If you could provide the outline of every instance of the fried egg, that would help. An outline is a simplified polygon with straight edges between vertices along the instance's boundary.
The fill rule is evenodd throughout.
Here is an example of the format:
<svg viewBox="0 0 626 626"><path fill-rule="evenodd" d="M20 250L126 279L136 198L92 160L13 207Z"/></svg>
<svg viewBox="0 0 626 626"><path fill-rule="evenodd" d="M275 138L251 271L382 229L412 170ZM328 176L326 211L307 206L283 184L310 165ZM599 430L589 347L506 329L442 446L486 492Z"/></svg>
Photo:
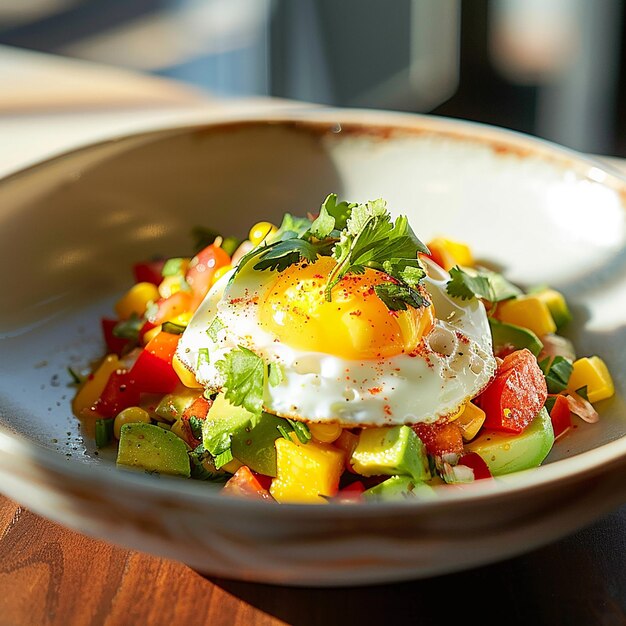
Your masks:
<svg viewBox="0 0 626 626"><path fill-rule="evenodd" d="M476 299L465 301L451 298L445 290L449 274L425 259L427 274L419 288L430 306L390 312L373 287L393 278L370 268L361 274L348 274L332 289L330 302L326 299L325 286L336 261L330 257L319 257L315 263L300 262L281 272L253 269L252 262L233 275L234 269L215 284L190 321L179 342L177 357L209 392L219 391L225 382L216 364L239 345L253 351L267 364L275 364L280 372L279 383L264 385L263 406L268 413L306 422L335 422L344 427L383 426L432 422L455 413L490 382L496 368L489 325L483 303Z"/></svg>

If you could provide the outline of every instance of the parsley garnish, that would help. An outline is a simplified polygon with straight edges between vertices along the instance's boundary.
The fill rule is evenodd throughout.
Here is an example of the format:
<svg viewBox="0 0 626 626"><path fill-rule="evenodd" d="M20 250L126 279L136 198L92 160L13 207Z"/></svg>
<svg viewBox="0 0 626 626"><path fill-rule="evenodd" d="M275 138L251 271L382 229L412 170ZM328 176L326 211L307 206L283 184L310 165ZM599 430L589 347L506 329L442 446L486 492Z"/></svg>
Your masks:
<svg viewBox="0 0 626 626"><path fill-rule="evenodd" d="M207 364L210 362L209 352L208 348L201 348L198 350L197 365L198 370L202 365Z"/></svg>
<svg viewBox="0 0 626 626"><path fill-rule="evenodd" d="M561 356L557 356L553 358L547 357L539 362L539 366L544 374L547 383L548 393L553 394L558 394L566 389L573 369L572 361Z"/></svg>
<svg viewBox="0 0 626 626"><path fill-rule="evenodd" d="M216 363L217 368L224 378L225 396L230 403L237 406L242 406L248 411L256 416L260 416L263 404L263 391L265 379L266 368L262 359L252 351L242 346L239 346L226 354L224 358Z"/></svg>
<svg viewBox="0 0 626 626"><path fill-rule="evenodd" d="M195 439L202 439L202 428L203 420L194 415L189 417L189 423L190 429Z"/></svg>
<svg viewBox="0 0 626 626"><path fill-rule="evenodd" d="M271 386L276 386L280 384L284 378L284 374L282 366L278 363L270 363L268 366L268 381Z"/></svg>

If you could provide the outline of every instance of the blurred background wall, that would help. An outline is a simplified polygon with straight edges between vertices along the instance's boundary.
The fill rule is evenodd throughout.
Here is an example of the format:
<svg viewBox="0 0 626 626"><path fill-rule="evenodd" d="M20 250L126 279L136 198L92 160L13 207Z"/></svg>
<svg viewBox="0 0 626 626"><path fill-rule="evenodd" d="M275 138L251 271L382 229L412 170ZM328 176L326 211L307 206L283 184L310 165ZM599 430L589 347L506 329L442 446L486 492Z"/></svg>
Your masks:
<svg viewBox="0 0 626 626"><path fill-rule="evenodd" d="M170 77L223 96L269 95L338 106L372 107L434 114L485 122L533 134L584 151L626 157L626 12L623 0L379 0L0 0L0 44L59 54Z"/></svg>

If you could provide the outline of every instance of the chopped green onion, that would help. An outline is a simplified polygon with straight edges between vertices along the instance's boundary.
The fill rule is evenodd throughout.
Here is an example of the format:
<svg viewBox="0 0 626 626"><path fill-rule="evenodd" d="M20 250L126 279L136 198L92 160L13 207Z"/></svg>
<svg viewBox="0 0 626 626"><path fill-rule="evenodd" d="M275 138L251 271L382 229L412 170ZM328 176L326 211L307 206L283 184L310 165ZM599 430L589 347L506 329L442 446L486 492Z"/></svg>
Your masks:
<svg viewBox="0 0 626 626"><path fill-rule="evenodd" d="M97 419L95 425L95 437L96 447L101 448L107 446L111 441L113 437L113 433L114 419L108 418L110 419Z"/></svg>

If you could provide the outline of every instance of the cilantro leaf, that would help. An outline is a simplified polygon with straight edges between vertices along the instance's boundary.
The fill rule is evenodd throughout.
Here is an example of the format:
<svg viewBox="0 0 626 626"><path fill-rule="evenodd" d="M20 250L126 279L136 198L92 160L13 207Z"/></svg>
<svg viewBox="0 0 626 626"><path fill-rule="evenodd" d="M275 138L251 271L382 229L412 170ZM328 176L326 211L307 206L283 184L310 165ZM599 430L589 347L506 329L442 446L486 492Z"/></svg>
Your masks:
<svg viewBox="0 0 626 626"><path fill-rule="evenodd" d="M292 265L303 259L313 263L317 258L318 254L318 250L315 244L303 239L297 238L292 238L284 241L280 241L262 248L258 255L259 260L254 266L254 270L262 270L269 269L275 271L283 271Z"/></svg>
<svg viewBox="0 0 626 626"><path fill-rule="evenodd" d="M197 369L199 369L202 365L207 364L210 362L209 352L208 348L199 348L198 352L197 363Z"/></svg>
<svg viewBox="0 0 626 626"><path fill-rule="evenodd" d="M373 287L376 293L390 311L406 310L408 306L416 308L430 305L430 303L416 290L408 286L391 283L383 283Z"/></svg>
<svg viewBox="0 0 626 626"><path fill-rule="evenodd" d="M384 201L380 199L354 207L338 242L333 249L333 255L338 263L330 274L326 288L326 297L330 302L332 288L348 273L362 272L365 266L384 270L384 263L388 262L388 269L393 270L389 263L389 259L416 259L419 252L427 253L428 249L416 236L409 225L406 216L400 216L393 223ZM402 276L393 276L402 280Z"/></svg>
<svg viewBox="0 0 626 626"><path fill-rule="evenodd" d="M309 428L305 423L285 418L284 424L279 424L276 426L282 437L292 442L291 433L295 433L297 438L302 444L306 444L311 440L312 436Z"/></svg>
<svg viewBox="0 0 626 626"><path fill-rule="evenodd" d="M324 205L322 205L319 215L313 222L310 229L310 232L312 236L318 239L325 239L331 234L335 227L335 218L330 215Z"/></svg>
<svg viewBox="0 0 626 626"><path fill-rule="evenodd" d="M481 268L475 271L464 269L456 265L450 271L451 280L447 283L446 290L450 296L466 300L476 297L494 303L514 298L522 294L521 290L498 273Z"/></svg>
<svg viewBox="0 0 626 626"><path fill-rule="evenodd" d="M260 416L263 404L263 393L265 378L265 365L262 359L252 351L242 346L237 348L226 354L224 358L216 363L216 367L225 379L225 396L228 401L237 406L241 406L254 415Z"/></svg>
<svg viewBox="0 0 626 626"><path fill-rule="evenodd" d="M553 358L547 357L539 362L539 366L544 374L548 389L548 393L553 394L558 394L566 389L573 369L573 365L571 361L561 356L557 356Z"/></svg>
<svg viewBox="0 0 626 626"><path fill-rule="evenodd" d="M352 210L357 204L344 201L337 203L338 198L336 194L329 194L322 205L321 211L325 210L328 214L334 218L334 229L342 230L346 227L347 221L350 217Z"/></svg>
<svg viewBox="0 0 626 626"><path fill-rule="evenodd" d="M189 426L193 435L197 439L202 439L202 426L203 420L194 415L189 417Z"/></svg>
<svg viewBox="0 0 626 626"><path fill-rule="evenodd" d="M450 271L451 280L446 284L446 291L450 296L459 298L463 300L468 300L475 297L491 301L493 301L494 293L491 283L488 277L479 274L475 276L469 274L458 266L454 266Z"/></svg>

